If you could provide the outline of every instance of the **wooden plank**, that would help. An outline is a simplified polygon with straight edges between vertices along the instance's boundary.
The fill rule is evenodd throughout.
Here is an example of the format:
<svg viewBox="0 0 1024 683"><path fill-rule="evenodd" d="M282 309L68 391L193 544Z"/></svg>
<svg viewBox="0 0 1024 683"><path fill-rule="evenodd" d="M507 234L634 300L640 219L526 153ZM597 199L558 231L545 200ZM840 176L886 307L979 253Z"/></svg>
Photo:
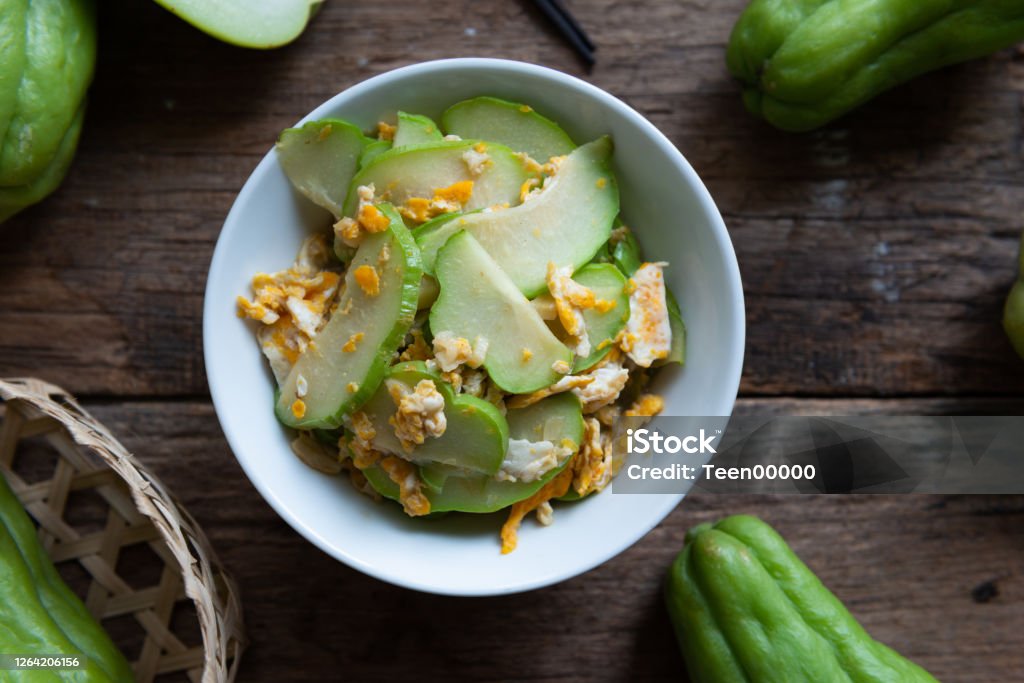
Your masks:
<svg viewBox="0 0 1024 683"><path fill-rule="evenodd" d="M746 284L749 330L744 393L763 395L836 395L1021 394L1024 372L999 329L1001 301L1013 278L1013 253L1024 199L1021 99L1024 94L1024 55L1014 51L933 74L890 94L824 131L798 137L776 131L746 115L723 64L723 46L743 0L661 0L638 6L609 0L574 3L578 17L599 45L599 62L589 79L641 110L678 145L705 179L728 222ZM153 3L103 2L100 64L78 160L60 193L0 229L0 375L34 374L63 384L76 393L101 396L194 396L207 391L201 356L201 310L205 275L217 233L239 187L280 130L346 86L397 66L434 58L471 55L524 59L583 75L583 67L527 3L457 1L424 7L413 0L397 0L386 5L327 2L305 35L284 50L265 52L235 49L202 35Z"/></svg>
<svg viewBox="0 0 1024 683"><path fill-rule="evenodd" d="M759 515L774 525L873 635L923 664L945 683L1024 679L1024 650L1019 645L1024 623L1024 496L724 496L701 492L690 497L657 528L625 553L587 574L555 586L521 595L479 599L454 599L421 594L384 584L338 563L299 537L259 498L230 454L208 403L154 401L87 405L135 454L152 467L204 527L220 556L240 582L251 643L240 674L246 681L325 680L391 681L414 678L489 681L681 681L686 677L659 594L664 573L690 526L739 512ZM892 410L913 415L947 409L957 413L1021 411L1020 401L815 401L761 399L740 401L738 413L861 414ZM546 533L529 522L523 535Z"/></svg>

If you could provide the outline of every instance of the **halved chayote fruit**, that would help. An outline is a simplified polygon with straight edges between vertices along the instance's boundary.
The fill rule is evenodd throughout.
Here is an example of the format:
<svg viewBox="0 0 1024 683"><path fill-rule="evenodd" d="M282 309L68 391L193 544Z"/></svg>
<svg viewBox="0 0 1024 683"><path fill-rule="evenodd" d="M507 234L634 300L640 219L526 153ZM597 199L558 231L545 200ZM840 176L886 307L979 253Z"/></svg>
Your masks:
<svg viewBox="0 0 1024 683"><path fill-rule="evenodd" d="M480 337L488 342L484 365L492 381L509 393L528 393L551 385L563 376L552 368L556 362L565 363L566 373L571 368L572 352L557 339L531 304L506 274L469 232L460 232L451 237L437 255L435 270L441 291L430 312L430 327L435 337L445 331L474 343Z"/></svg>
<svg viewBox="0 0 1024 683"><path fill-rule="evenodd" d="M504 145L518 152L525 152L536 161L544 163L552 157L567 154L577 148L571 138L553 121L539 114L527 105L511 102L488 96L481 96L454 104L442 116L442 124L447 134L454 134L466 139L476 139L493 141Z"/></svg>
<svg viewBox="0 0 1024 683"><path fill-rule="evenodd" d="M419 464L435 463L462 468L473 472L492 475L500 468L507 446L510 428L498 408L486 401L467 394L455 394L450 384L442 380L438 373L429 371L424 362L412 361L397 364L389 369L383 382L373 396L359 408L372 422L377 435L372 442L376 450L394 454ZM402 382L412 391L421 380L432 380L445 402L446 429L440 437L428 437L410 452L404 450L388 420L396 413L396 407L386 385L391 380Z"/></svg>
<svg viewBox="0 0 1024 683"><path fill-rule="evenodd" d="M257 3L250 0L155 0L161 5L194 26L216 38L241 47L264 49L277 47L291 42L301 34L311 17L319 8L323 0L261 0Z"/></svg>
<svg viewBox="0 0 1024 683"><path fill-rule="evenodd" d="M470 231L526 296L533 297L546 290L547 263L552 262L559 266L571 265L578 268L589 262L610 236L611 227L619 208L619 198L615 179L609 167L612 150L611 138L603 137L577 149L569 155L541 193L525 203L502 210L465 214L418 240L426 262L434 261L430 253L436 253L452 234L461 230Z"/></svg>
<svg viewBox="0 0 1024 683"><path fill-rule="evenodd" d="M396 148L412 145L441 141L443 137L437 125L429 117L399 111L397 115L397 125L392 145Z"/></svg>
<svg viewBox="0 0 1024 683"><path fill-rule="evenodd" d="M275 147L281 165L292 184L304 195L318 205L330 211L336 219L341 217L342 209L350 182L358 170L361 155L371 142L357 127L343 120L327 118L308 122L301 127L285 129L280 135Z"/></svg>
<svg viewBox="0 0 1024 683"><path fill-rule="evenodd" d="M597 300L614 302L614 306L604 311L597 307L584 309L582 313L592 351L586 358L577 357L574 362L573 373L580 373L590 368L607 355L614 346L614 340L625 326L630 314L629 297L626 293L626 279L614 265L608 264L591 263L585 266L573 275L573 280L591 289L594 293Z"/></svg>
<svg viewBox="0 0 1024 683"><path fill-rule="evenodd" d="M373 395L381 381L394 353L402 342L414 319L422 274L419 252L409 232L392 206L382 204L377 207L390 219L390 226L384 231L367 235L357 250L346 273L344 288L337 306L327 323L297 361L281 388L276 405L276 416L287 426L306 429L338 427L344 416ZM362 289L356 275L367 271L360 268L372 268L379 281L377 294ZM301 398L298 394L299 377L303 378L307 391Z"/></svg>
<svg viewBox="0 0 1024 683"><path fill-rule="evenodd" d="M572 459L569 455L564 463L532 482L518 482L498 481L491 476L470 475L466 471L441 465L420 466L420 475L424 485L424 491L431 503L431 512L457 511L475 513L490 513L507 507L532 495L564 469ZM535 441L547 440L560 445L565 438L578 445L582 440L584 428L579 400L570 392L549 397L527 408L508 410L510 437ZM379 467L374 466L363 471L376 490L386 497L398 500L398 488Z"/></svg>
<svg viewBox="0 0 1024 683"><path fill-rule="evenodd" d="M377 196L398 206L413 197L432 198L436 189L448 187L458 182L473 181L472 196L463 208L469 210L507 203L514 204L519 202L520 189L524 182L533 176L511 150L501 145L471 141L442 141L395 148L381 154L355 175L342 214L352 216L358 206L357 186L373 184L377 192ZM481 144L492 161L479 175L473 175L464 155Z"/></svg>

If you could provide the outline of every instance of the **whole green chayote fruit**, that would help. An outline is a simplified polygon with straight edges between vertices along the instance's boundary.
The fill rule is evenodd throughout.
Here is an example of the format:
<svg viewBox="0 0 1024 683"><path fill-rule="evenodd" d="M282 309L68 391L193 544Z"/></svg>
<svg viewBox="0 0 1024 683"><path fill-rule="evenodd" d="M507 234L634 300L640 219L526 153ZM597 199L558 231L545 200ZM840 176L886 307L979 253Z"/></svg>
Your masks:
<svg viewBox="0 0 1024 683"><path fill-rule="evenodd" d="M96 55L96 26L94 0L0 0L0 156L0 221L5 220L22 209L41 200L59 185L73 157L84 116L85 96L93 74Z"/></svg>
<svg viewBox="0 0 1024 683"><path fill-rule="evenodd" d="M1024 40L1024 2L1020 0L752 0L739 18L731 34L727 52L727 67L744 86L743 99L748 110L782 130L798 132L816 129L891 88L934 69L990 54Z"/></svg>

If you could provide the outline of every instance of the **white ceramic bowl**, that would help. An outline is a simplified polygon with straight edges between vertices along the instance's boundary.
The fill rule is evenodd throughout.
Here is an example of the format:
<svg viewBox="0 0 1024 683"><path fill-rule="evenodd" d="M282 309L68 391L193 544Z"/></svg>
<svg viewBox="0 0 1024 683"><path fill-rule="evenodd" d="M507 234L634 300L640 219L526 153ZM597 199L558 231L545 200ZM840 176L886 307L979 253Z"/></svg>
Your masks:
<svg viewBox="0 0 1024 683"><path fill-rule="evenodd" d="M329 216L292 190L272 149L247 180L224 224L210 267L204 310L204 349L210 391L225 435L240 464L259 492L290 525L320 548L354 568L394 584L428 592L457 595L494 595L538 588L578 575L622 552L660 522L680 501L683 495L613 494L610 489L577 503L557 506L554 525L544 529L529 519L523 523L518 550L501 556L498 533L504 515L452 515L436 520L408 519L395 504L379 504L356 492L345 477L328 477L307 467L291 453L288 434L273 416L273 380L256 344L253 326L235 316L235 296L248 293L253 273L288 268L304 235L329 228ZM672 143L636 111L599 88L557 71L525 63L486 59L451 59L405 67L371 78L336 95L302 120L341 116L368 130L397 109L437 117L450 104L482 93L527 103L557 122L579 143L610 133L615 141L614 169L619 183L624 219L635 231L647 258L670 261L665 280L678 297L688 330L686 369L666 369L657 380L670 415L730 415L742 368L745 326L742 289L734 251L719 212L698 176Z"/></svg>

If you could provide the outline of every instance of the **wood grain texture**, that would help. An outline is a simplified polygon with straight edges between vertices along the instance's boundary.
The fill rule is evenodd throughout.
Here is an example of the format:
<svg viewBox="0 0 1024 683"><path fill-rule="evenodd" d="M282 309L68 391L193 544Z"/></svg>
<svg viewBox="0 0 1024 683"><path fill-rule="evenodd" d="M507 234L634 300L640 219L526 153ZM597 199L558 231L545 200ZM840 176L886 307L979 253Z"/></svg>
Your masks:
<svg viewBox="0 0 1024 683"><path fill-rule="evenodd" d="M604 566L563 584L527 594L480 600L445 599L394 588L346 568L301 539L257 496L228 450L208 400L202 359L201 314L206 271L221 224L238 191L280 130L340 90L389 69L428 59L474 55L522 59L583 76L637 108L677 144L705 181L726 219L744 277L749 339L738 413L864 414L869 413L1024 414L1024 371L998 326L1003 298L1012 281L1024 196L1024 51L1014 50L922 77L819 132L795 136L776 131L746 114L723 63L724 44L745 0L574 0L573 11L599 46L598 63L590 74L526 0L328 2L296 44L270 53L237 49L212 40L148 1L106 0L100 4L100 60L78 158L59 193L0 227L0 375L38 375L88 398L87 405L184 500L240 581L252 643L243 666L241 681L401 680L538 681L685 681L659 593L663 573L690 525L734 513L755 512L776 526L872 633L951 682L1024 680L1024 497L766 497L695 494L640 543Z"/></svg>
<svg viewBox="0 0 1024 683"><path fill-rule="evenodd" d="M627 3L610 0L576 1L575 12L599 45L599 63L588 78L642 111L678 145L703 177L727 220L744 277L748 315L748 350L742 392L756 395L877 396L952 394L1020 395L1024 372L998 327L1002 300L1013 278L1015 245L1024 201L1024 153L1021 146L1024 55L1014 50L924 77L822 131L805 135L781 134L746 114L724 67L723 47L742 0ZM81 395L194 396L207 392L201 357L201 309L205 275L219 228L240 186L280 130L341 89L387 69L427 59L473 55L524 59L584 75L581 65L527 1L447 2L430 5L404 0L383 5L329 2L297 43L275 52L244 51L213 41L149 2L102 2L100 62L80 154L62 190L50 200L0 228L0 373L42 375Z"/></svg>
<svg viewBox="0 0 1024 683"><path fill-rule="evenodd" d="M211 407L204 402L97 403L86 406L175 491L207 532L219 554L240 582L250 644L241 672L241 681L405 680L490 681L686 681L685 673L660 596L662 578L690 526L737 513L753 513L772 523L874 636L918 661L945 683L1024 680L1024 496L726 496L701 492L687 498L661 525L621 556L571 581L527 594L481 599L456 599L421 594L382 583L339 564L294 533L254 491L226 447ZM888 410L916 414L936 409L934 401L823 401L839 415ZM792 412L803 407L799 401L741 401L738 412ZM993 404L959 403L955 412L993 411ZM530 522L524 526L520 543L547 531Z"/></svg>

